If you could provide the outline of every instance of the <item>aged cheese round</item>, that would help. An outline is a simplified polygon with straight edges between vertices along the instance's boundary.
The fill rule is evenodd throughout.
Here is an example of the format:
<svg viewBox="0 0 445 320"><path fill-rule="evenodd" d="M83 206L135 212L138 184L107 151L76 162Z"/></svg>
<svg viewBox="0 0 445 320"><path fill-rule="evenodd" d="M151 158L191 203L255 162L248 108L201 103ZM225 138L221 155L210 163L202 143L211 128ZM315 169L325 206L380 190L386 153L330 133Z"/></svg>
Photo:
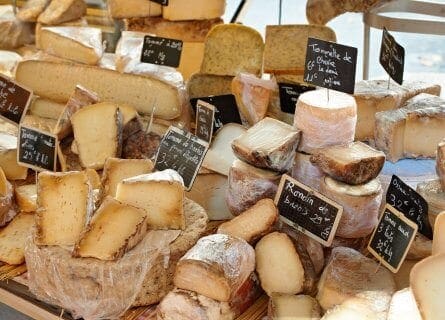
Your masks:
<svg viewBox="0 0 445 320"><path fill-rule="evenodd" d="M438 214L445 210L445 193L442 188L439 180L431 180L433 181L422 182L417 185L417 191L428 203L428 217L431 225L434 226L436 219Z"/></svg>
<svg viewBox="0 0 445 320"><path fill-rule="evenodd" d="M329 90L329 100L326 88L320 90L315 90L303 93L299 98L296 107L294 121L294 127L302 131L302 135L299 147L299 151L310 153L315 149L340 144L346 144L354 141L356 123L357 121L357 108L355 100L352 96L333 90Z"/></svg>
<svg viewBox="0 0 445 320"><path fill-rule="evenodd" d="M347 238L358 238L366 236L372 232L378 222L378 218L379 210L382 198L382 186L377 178L363 185L352 186L335 180L329 177L325 177L321 182L320 187L320 192L332 200L343 206L343 213L335 236Z"/></svg>
<svg viewBox="0 0 445 320"><path fill-rule="evenodd" d="M319 168L311 163L310 159L311 155L298 152L296 152L295 156L294 163L291 170L291 176L295 179L304 184L318 191L320 186L320 182L324 174Z"/></svg>

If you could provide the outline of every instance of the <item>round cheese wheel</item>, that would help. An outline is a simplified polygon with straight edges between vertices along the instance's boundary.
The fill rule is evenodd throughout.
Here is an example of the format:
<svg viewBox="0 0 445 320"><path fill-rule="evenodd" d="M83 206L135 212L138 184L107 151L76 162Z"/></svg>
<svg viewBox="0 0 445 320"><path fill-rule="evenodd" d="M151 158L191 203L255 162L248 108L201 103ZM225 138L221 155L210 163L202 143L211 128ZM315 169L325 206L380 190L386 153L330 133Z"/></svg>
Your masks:
<svg viewBox="0 0 445 320"><path fill-rule="evenodd" d="M291 176L295 179L304 184L318 191L320 186L320 182L324 174L319 168L311 163L310 159L311 155L298 152L296 153L293 166L291 170Z"/></svg>
<svg viewBox="0 0 445 320"><path fill-rule="evenodd" d="M356 123L357 121L357 106L354 98L347 94L332 90L327 93L327 89L322 89L305 92L300 96L296 105L294 120L294 127L302 131L302 136L300 142L299 151L310 153L315 149L333 145L346 144L354 141Z"/></svg>

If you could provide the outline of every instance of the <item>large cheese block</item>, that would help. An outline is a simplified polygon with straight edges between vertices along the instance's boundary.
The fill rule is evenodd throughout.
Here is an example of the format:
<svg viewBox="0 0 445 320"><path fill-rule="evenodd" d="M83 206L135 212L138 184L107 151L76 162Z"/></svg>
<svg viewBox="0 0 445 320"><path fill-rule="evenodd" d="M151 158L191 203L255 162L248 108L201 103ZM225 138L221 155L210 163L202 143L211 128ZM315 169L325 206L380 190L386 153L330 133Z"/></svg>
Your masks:
<svg viewBox="0 0 445 320"><path fill-rule="evenodd" d="M378 179L374 179L362 185L349 185L335 180L329 177L325 177L320 184L320 192L343 207L343 212L337 230L336 235L340 237L349 238L360 238L369 235L377 225L383 192L381 184Z"/></svg>
<svg viewBox="0 0 445 320"><path fill-rule="evenodd" d="M174 170L168 169L163 171L141 175L126 179L118 184L116 192L116 199L122 202L145 210L148 217L147 222L152 229L185 229L185 219L183 210L184 194L184 186L182 177Z"/></svg>
<svg viewBox="0 0 445 320"><path fill-rule="evenodd" d="M281 172L289 170L293 163L294 158L294 154L298 146L300 139L300 131L292 128L292 126L278 120L272 118L266 117L249 129L242 135L232 142L232 148L236 156L254 166Z"/></svg>
<svg viewBox="0 0 445 320"><path fill-rule="evenodd" d="M17 65L22 59L21 55L17 54L17 53L12 51L0 50L0 74L2 74L10 78L14 78L15 76L15 70Z"/></svg>
<svg viewBox="0 0 445 320"><path fill-rule="evenodd" d="M188 20L201 20L218 18L224 15L226 2L225 0L193 0L186 2L179 0L169 0L168 5L163 8L162 14L164 19L175 21Z"/></svg>
<svg viewBox="0 0 445 320"><path fill-rule="evenodd" d="M438 144L436 155L436 171L438 175L443 189L445 189L445 139Z"/></svg>
<svg viewBox="0 0 445 320"><path fill-rule="evenodd" d="M223 95L232 94L231 84L234 77L232 76L222 76L203 74L199 73L195 73L191 75L187 82L187 92L190 98L196 98L212 96L217 95Z"/></svg>
<svg viewBox="0 0 445 320"><path fill-rule="evenodd" d="M324 176L323 170L322 172L319 167L315 165L310 161L311 155L302 153L296 151L293 165L290 173L293 178L315 190L319 190L321 180Z"/></svg>
<svg viewBox="0 0 445 320"><path fill-rule="evenodd" d="M15 199L18 206L21 212L32 213L37 210L37 188L36 184L17 186L14 191L15 191Z"/></svg>
<svg viewBox="0 0 445 320"><path fill-rule="evenodd" d="M341 144L346 144L354 141L354 136L357 117L357 107L354 98L347 94L332 90L329 93L329 100L327 97L327 89L320 89L306 92L300 95L296 107L294 119L294 127L302 131L302 135L300 143L299 150L305 152L309 153L318 148Z"/></svg>
<svg viewBox="0 0 445 320"><path fill-rule="evenodd" d="M277 74L283 73L286 74L304 74L307 44L309 37L327 41L336 42L336 34L331 28L324 26L303 24L305 25L270 25L266 26L265 46L264 57L264 72L268 73Z"/></svg>
<svg viewBox="0 0 445 320"><path fill-rule="evenodd" d="M26 2L24 6L18 11L16 16L19 20L29 22L36 22L39 15L44 11L48 4L49 4L50 0L31 0Z"/></svg>
<svg viewBox="0 0 445 320"><path fill-rule="evenodd" d="M405 289L395 292L391 300L390 308L389 308L387 320L396 320L400 319L413 320L422 320L421 316L414 297L410 288L405 288Z"/></svg>
<svg viewBox="0 0 445 320"><path fill-rule="evenodd" d="M14 189L11 183L7 180L4 171L0 166L0 227L6 224L16 215L13 205Z"/></svg>
<svg viewBox="0 0 445 320"><path fill-rule="evenodd" d="M48 7L39 16L37 21L44 24L51 25L56 25L61 23L78 19L85 15L86 13L87 6L84 0L52 0Z"/></svg>
<svg viewBox="0 0 445 320"><path fill-rule="evenodd" d="M205 43L205 49L204 56L200 71L201 73L219 75L235 76L241 72L251 73L260 76L262 68L263 54L264 44L261 35L255 30L249 27L237 24L225 24L213 27L207 36Z"/></svg>
<svg viewBox="0 0 445 320"><path fill-rule="evenodd" d="M159 4L152 1L138 0L109 0L107 3L109 12L112 18L117 19L137 17L145 17L160 16L162 13L162 6Z"/></svg>
<svg viewBox="0 0 445 320"><path fill-rule="evenodd" d="M7 226L0 230L0 261L12 265L19 265L25 262L24 248L34 226L34 215L20 214L14 218Z"/></svg>
<svg viewBox="0 0 445 320"><path fill-rule="evenodd" d="M94 209L92 189L86 172L73 172L59 173L41 172L38 177L37 190L37 209L36 221L37 231L35 240L38 245L74 245L78 240L84 228L90 219Z"/></svg>
<svg viewBox="0 0 445 320"><path fill-rule="evenodd" d="M128 251L135 247L145 236L148 230L147 218L146 213L142 210L132 206L124 204L107 196L95 213L88 226L76 244L73 253L73 257L90 257L102 260L116 260L122 257Z"/></svg>
<svg viewBox="0 0 445 320"><path fill-rule="evenodd" d="M288 320L292 319L307 320L311 320L320 319L321 312L320 307L318 303L315 299L310 296L306 295L272 294L269 300L268 309L268 315L269 319L278 320Z"/></svg>
<svg viewBox="0 0 445 320"><path fill-rule="evenodd" d="M60 103L46 99L37 97L32 102L29 108L29 113L36 116L53 119L58 120L65 107L64 103Z"/></svg>
<svg viewBox="0 0 445 320"><path fill-rule="evenodd" d="M440 320L443 316L443 296L445 293L445 288L443 285L443 271L445 267L445 254L441 253L425 259L416 264L411 271L410 276L410 286L418 306L422 319L435 320Z"/></svg>
<svg viewBox="0 0 445 320"><path fill-rule="evenodd" d="M445 212L441 212L437 217L434 227L434 236L432 246L432 255L440 254L441 253L445 253L445 231L444 233L445 227Z"/></svg>
<svg viewBox="0 0 445 320"><path fill-rule="evenodd" d="M24 45L31 44L34 42L34 36L32 32L32 23L23 22L15 18L12 5L4 5L0 7L0 49L12 49L20 47Z"/></svg>
<svg viewBox="0 0 445 320"><path fill-rule="evenodd" d="M354 142L347 145L332 146L316 150L311 157L311 162L319 167L325 173L335 179L342 182L353 185L357 185L366 183L376 178L382 169L385 162L385 156L383 152L379 151L361 142Z"/></svg>
<svg viewBox="0 0 445 320"><path fill-rule="evenodd" d="M102 196L104 197L108 196L115 197L118 184L125 179L140 175L145 174L152 172L154 166L152 161L148 159L130 159L108 158L105 163L104 168L102 174L102 183L103 187Z"/></svg>
<svg viewBox="0 0 445 320"><path fill-rule="evenodd" d="M102 40L102 32L100 28L85 27L57 26L59 27L45 27L41 29L37 46L46 52L53 55L76 62L92 65L96 65L100 59L103 53Z"/></svg>
<svg viewBox="0 0 445 320"><path fill-rule="evenodd" d="M428 218L432 226L434 226L437 216L443 211L445 211L445 192L441 185L439 180L430 180L432 181L422 182L418 183L416 190L428 203Z"/></svg>
<svg viewBox="0 0 445 320"><path fill-rule="evenodd" d="M228 180L229 185L226 197L227 204L232 214L238 215L246 210L262 199L269 198L273 200L277 191L281 175L275 172L254 167L240 160L235 160L230 169Z"/></svg>
<svg viewBox="0 0 445 320"><path fill-rule="evenodd" d="M149 77L130 74L123 74L116 71L98 68L85 65L76 65L44 61L23 61L18 65L16 75L17 81L33 90L37 95L61 102L67 102L75 87L79 84L97 93L102 100L134 106L140 112L149 114L152 110L152 105L146 101L156 101L155 116L165 119L174 119L181 114L181 104L178 89L160 80Z"/></svg>
<svg viewBox="0 0 445 320"><path fill-rule="evenodd" d="M255 251L245 240L222 234L216 234L201 238L179 261L175 272L174 283L178 288L193 291L218 301L227 302L237 291L255 269Z"/></svg>
<svg viewBox="0 0 445 320"><path fill-rule="evenodd" d="M342 304L351 300L360 299L370 310L383 313L386 317L386 313L389 306L392 294L396 291L395 283L391 272L385 268L379 266L379 264L372 259L366 257L353 249L344 247L337 247L332 250L331 257L319 281L317 299L324 310L328 310L337 305Z"/></svg>
<svg viewBox="0 0 445 320"><path fill-rule="evenodd" d="M3 170L7 179L10 180L21 180L26 179L28 170L28 168L21 166L17 163L17 136L6 133L0 133L0 166Z"/></svg>

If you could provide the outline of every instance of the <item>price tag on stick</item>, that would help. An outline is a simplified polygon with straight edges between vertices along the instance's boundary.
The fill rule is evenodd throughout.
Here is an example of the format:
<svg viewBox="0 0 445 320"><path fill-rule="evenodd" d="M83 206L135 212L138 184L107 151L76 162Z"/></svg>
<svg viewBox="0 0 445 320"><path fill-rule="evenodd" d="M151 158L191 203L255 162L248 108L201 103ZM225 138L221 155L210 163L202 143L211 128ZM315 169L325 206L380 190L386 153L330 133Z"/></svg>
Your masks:
<svg viewBox="0 0 445 320"><path fill-rule="evenodd" d="M210 144L212 137L213 133L213 129L215 110L214 106L201 100L197 100L196 121L196 136L201 139L209 143Z"/></svg>
<svg viewBox="0 0 445 320"><path fill-rule="evenodd" d="M302 93L309 91L315 90L317 88L313 86L302 85L298 84L278 83L279 88L280 102L281 111L288 113L295 114L296 104L299 97Z"/></svg>
<svg viewBox="0 0 445 320"><path fill-rule="evenodd" d="M395 81L401 85L403 82L404 65L405 57L405 51L403 47L395 41L394 37L384 28L382 35L382 40L380 52L380 63L391 78ZM389 82L388 85L389 88Z"/></svg>
<svg viewBox="0 0 445 320"><path fill-rule="evenodd" d="M0 75L0 117L16 125L19 125L31 101L32 95L33 95L31 90L29 90L4 76Z"/></svg>
<svg viewBox="0 0 445 320"><path fill-rule="evenodd" d="M208 144L189 132L186 132L178 128L171 126L161 142L156 156L155 165L155 169L161 171L167 169L172 169L178 172L183 178L186 189L190 190L196 177L209 146Z"/></svg>
<svg viewBox="0 0 445 320"><path fill-rule="evenodd" d="M57 150L58 142L56 136L33 128L20 125L19 128L17 162L22 165L37 171L42 171L47 170L52 171L56 171Z"/></svg>
<svg viewBox="0 0 445 320"><path fill-rule="evenodd" d="M334 237L343 212L343 207L289 176L285 174L281 179L277 194L275 198L275 203L279 211L280 218L283 222L314 239L322 244L326 246L330 246Z"/></svg>
<svg viewBox="0 0 445 320"><path fill-rule="evenodd" d="M408 219L400 212L388 205L386 205L382 216L376 228L373 233L368 246L368 250L391 271L395 273L398 271L405 258L417 232L417 225Z"/></svg>
<svg viewBox="0 0 445 320"><path fill-rule="evenodd" d="M142 51L141 58L141 62L173 67L175 68L179 66L182 51L183 43L181 40L166 38L150 36L145 36Z"/></svg>

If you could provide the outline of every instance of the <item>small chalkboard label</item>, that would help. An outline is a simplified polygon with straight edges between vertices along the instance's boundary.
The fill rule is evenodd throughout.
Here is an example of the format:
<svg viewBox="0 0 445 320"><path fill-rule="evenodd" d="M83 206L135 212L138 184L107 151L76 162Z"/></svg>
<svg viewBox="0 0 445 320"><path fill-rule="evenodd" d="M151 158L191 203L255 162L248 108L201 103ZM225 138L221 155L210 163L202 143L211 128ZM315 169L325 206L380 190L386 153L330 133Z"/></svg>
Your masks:
<svg viewBox="0 0 445 320"><path fill-rule="evenodd" d="M30 103L32 96L32 91L27 89L4 76L0 75L0 117L4 119L17 125L21 122L22 118L26 113L27 108Z"/></svg>
<svg viewBox="0 0 445 320"><path fill-rule="evenodd" d="M386 202L393 207L404 214L407 218L416 223L418 227L418 231L430 239L433 240L433 232L428 217L428 204L426 200L412 188L403 182L400 178L393 174L386 196Z"/></svg>
<svg viewBox="0 0 445 320"><path fill-rule="evenodd" d="M390 270L395 273L398 271L405 258L415 236L417 231L417 225L408 219L400 212L388 205L386 205L382 216L376 228L373 233L368 246L368 250L383 264Z"/></svg>
<svg viewBox="0 0 445 320"><path fill-rule="evenodd" d="M159 4L163 6L168 6L169 2L169 0L149 0L151 1Z"/></svg>
<svg viewBox="0 0 445 320"><path fill-rule="evenodd" d="M158 152L156 156L155 165L155 169L161 171L167 169L172 169L178 172L182 177L187 190L191 189L197 174L201 166L203 160L208 149L208 144L190 133L175 127L171 126L165 135L160 144Z"/></svg>
<svg viewBox="0 0 445 320"><path fill-rule="evenodd" d="M52 171L56 171L57 148L58 144L56 136L33 128L20 125L19 128L17 162L22 165L33 169L37 171L42 171L47 170Z"/></svg>
<svg viewBox="0 0 445 320"><path fill-rule="evenodd" d="M201 100L215 106L214 125L213 133L220 129L224 125L230 123L235 123L242 124L240 114L236 102L234 95L228 94L229 95L224 95L203 97L190 99L190 102L194 111L196 112L197 101Z"/></svg>
<svg viewBox="0 0 445 320"><path fill-rule="evenodd" d="M354 93L356 71L357 53L357 48L312 38L308 38L307 51L305 64L304 81L311 84L351 94Z"/></svg>
<svg viewBox="0 0 445 320"><path fill-rule="evenodd" d="M395 81L401 85L403 82L404 65L405 57L405 51L403 47L397 43L392 35L384 27L382 35L382 39L380 53L380 63L391 78Z"/></svg>
<svg viewBox="0 0 445 320"><path fill-rule="evenodd" d="M201 100L197 100L196 121L196 136L201 139L209 143L211 142L212 137L213 133L213 129L215 110L214 106Z"/></svg>
<svg viewBox="0 0 445 320"><path fill-rule="evenodd" d="M180 63L181 54L183 45L183 41L175 39L166 38L150 36L145 36L142 51L141 58L141 62L154 64L173 67L178 67Z"/></svg>
<svg viewBox="0 0 445 320"><path fill-rule="evenodd" d="M280 102L281 111L292 114L296 113L295 112L296 104L299 97L302 93L317 89L313 86L302 85L298 84L278 83L279 88Z"/></svg>
<svg viewBox="0 0 445 320"><path fill-rule="evenodd" d="M280 218L283 222L309 236L326 246L330 246L335 235L343 210L341 206L305 185L285 174L282 176L275 201L280 214Z"/></svg>

